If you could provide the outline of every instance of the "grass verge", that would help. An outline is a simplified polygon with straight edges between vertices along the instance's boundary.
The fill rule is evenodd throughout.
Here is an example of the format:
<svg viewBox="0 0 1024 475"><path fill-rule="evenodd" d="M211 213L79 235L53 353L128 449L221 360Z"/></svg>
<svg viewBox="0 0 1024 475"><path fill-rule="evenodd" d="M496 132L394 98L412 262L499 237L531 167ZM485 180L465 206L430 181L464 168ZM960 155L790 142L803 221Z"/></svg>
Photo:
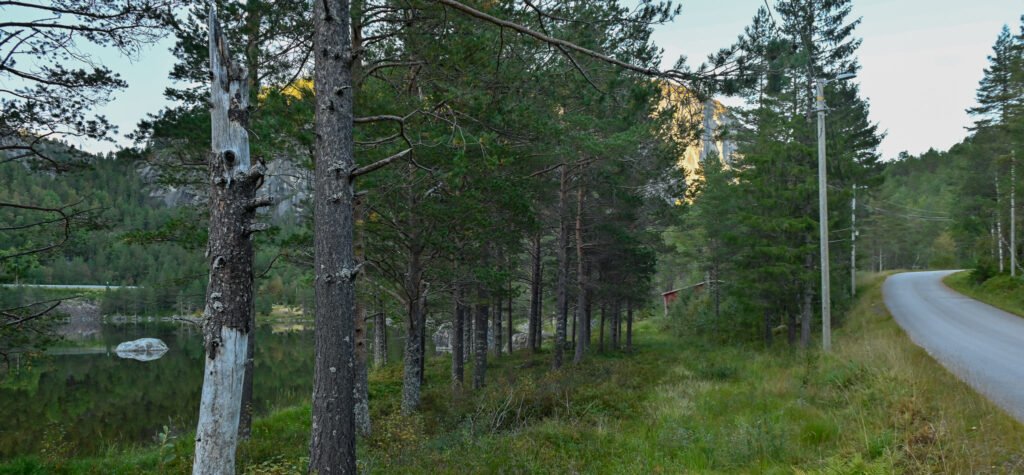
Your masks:
<svg viewBox="0 0 1024 475"><path fill-rule="evenodd" d="M1024 280L1006 275L996 275L979 284L972 278L970 270L949 275L943 281L947 286L956 291L972 298L983 302L1013 314L1024 317Z"/></svg>
<svg viewBox="0 0 1024 475"><path fill-rule="evenodd" d="M401 387L401 368L393 365L371 376L374 435L359 442L361 470L373 473L889 473L1018 473L1023 470L1024 427L944 370L906 337L884 309L878 276L861 289L861 298L835 336L834 353L800 352L781 347L766 349L753 345L719 346L693 335L677 335L668 321L652 320L638 324L636 353L598 353L582 365L550 373L547 354L505 356L490 369L488 389L451 394L444 358L430 360L421 414L414 417L396 417ZM74 459L72 449L55 444L42 455L0 463L0 473L188 473L191 456L190 436L167 437L156 447L112 449L105 457ZM240 472L256 474L302 473L307 460L309 405L284 410L256 422L252 439L239 448Z"/></svg>

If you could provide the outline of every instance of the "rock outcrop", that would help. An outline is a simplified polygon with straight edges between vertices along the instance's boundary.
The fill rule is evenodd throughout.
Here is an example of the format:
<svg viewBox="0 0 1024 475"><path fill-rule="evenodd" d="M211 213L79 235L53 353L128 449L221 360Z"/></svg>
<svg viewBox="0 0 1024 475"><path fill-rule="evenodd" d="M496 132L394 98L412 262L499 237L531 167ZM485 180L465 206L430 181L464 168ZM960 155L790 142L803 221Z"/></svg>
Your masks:
<svg viewBox="0 0 1024 475"><path fill-rule="evenodd" d="M158 359L164 355L169 349L163 341L155 338L142 338L137 340L122 342L115 349L116 354L121 358L130 359L134 359L140 361L150 361Z"/></svg>

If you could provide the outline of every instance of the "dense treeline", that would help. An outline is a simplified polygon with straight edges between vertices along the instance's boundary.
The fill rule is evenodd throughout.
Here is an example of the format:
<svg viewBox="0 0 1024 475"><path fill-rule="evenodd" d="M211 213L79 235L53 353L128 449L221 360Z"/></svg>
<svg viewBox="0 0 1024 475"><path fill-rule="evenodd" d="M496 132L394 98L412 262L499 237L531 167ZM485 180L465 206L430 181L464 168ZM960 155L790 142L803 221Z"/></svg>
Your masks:
<svg viewBox="0 0 1024 475"><path fill-rule="evenodd" d="M739 40L738 48L755 67L735 91L746 104L733 112L736 119L729 133L737 145L737 153L725 168L718 156L703 159L699 173L702 178L692 190L694 207L679 227L665 236L685 254L693 257L690 267L690 282L706 281L708 292L689 307L696 317L695 326L727 339L760 338L770 344L776 334L784 334L791 345L808 346L820 307L819 262L816 105L814 90L816 83L859 70L855 52L861 42L852 35L860 20L850 17L851 1L795 1L777 2L773 12L762 6ZM868 103L860 97L856 83L830 81L823 90L827 104L828 196L831 260L831 308L844 309L851 302L850 261L839 257L850 254L850 203L855 187L875 185L880 181L877 148L882 136L868 119Z"/></svg>
<svg viewBox="0 0 1024 475"><path fill-rule="evenodd" d="M135 133L137 149L119 158L85 162L96 197L70 186L39 184L50 178L8 165L6 179L21 187L11 199L62 209L81 197L104 227L80 229L60 248L15 256L34 245L27 234L13 233L1 259L8 279L110 279L137 285L158 305L203 305L206 367L195 472L224 473L233 470L236 435L248 436L255 340L252 304L299 303L315 316L316 346L309 471L354 473L356 433L371 434L368 406L369 320L378 335L388 316L405 327L401 415L419 411L428 333L445 326L450 353L452 394L486 387L488 360L514 349L517 338L532 352L547 351L554 370L583 361L594 351L630 350L632 316L655 301L654 274L666 241L679 255L661 262L668 281L704 280L706 292L687 307L690 324L730 342L784 336L792 346L809 347L820 309L817 162L816 85L826 80L829 214L832 294L826 308L844 309L853 301L854 243L863 242L859 266L877 251L880 268L901 265L976 257L986 229L1003 266L1004 200L1015 196L1012 148L1001 147L1019 124L1019 67L1020 41L1007 33L980 93L978 130L959 153L986 164L963 185L971 198L956 201L957 225L945 230L931 203L905 202L908 176L938 160L931 154L882 168L876 151L882 137L855 82L834 81L859 69L852 0L782 0L759 9L737 43L711 56L702 67L660 71L661 54L651 41L652 27L680 13L671 2L644 1L630 8L615 0L522 2L346 0L176 2L177 15L144 17L176 37L171 106L152 115ZM736 146L735 157L708 155L688 187L677 162L698 132L692 113L711 92L741 97L725 133ZM196 198L192 207L160 208L133 177L141 165L153 174L156 186L173 186ZM280 222L255 210L285 199L272 184L276 172L309 191L289 198L293 215ZM920 233L899 232L897 217L915 208L936 226ZM858 194L871 197L859 212L852 206Z"/></svg>
<svg viewBox="0 0 1024 475"><path fill-rule="evenodd" d="M862 235L863 257L858 264L865 269L976 267L978 279L984 280L998 273L1020 274L1021 243L1019 238L1020 200L1017 195L1020 188L1017 161L1024 151L1020 137L1024 129L1024 23L1016 35L1006 26L999 34L977 92L977 106L967 111L975 118L970 137L943 152L931 150L917 157L903 154L885 167L885 185L873 192L862 211L865 224Z"/></svg>
<svg viewBox="0 0 1024 475"><path fill-rule="evenodd" d="M70 170L57 174L43 172L32 173L20 166L0 167L0 202L33 203L41 207L57 208L69 203L68 213L74 217L67 242L47 252L29 254L0 262L0 283L136 286L141 289L114 290L97 294L104 311L111 314L193 313L202 306L205 271L198 242L205 238L205 230L187 220L194 218L194 208L188 202L167 206L163 200L168 191L157 184L145 182L146 170L129 152L102 157L83 155L79 152ZM42 228L25 226L38 222L40 215L30 211L2 208L0 220L12 229L0 234L0 249L9 254L59 241L65 226L58 220ZM299 305L308 304L309 292L303 289L300 271L288 266L277 266L265 275L257 307L267 314L272 304ZM33 301L32 294L5 292L4 308ZM259 263L266 268L280 248L270 241L259 257ZM171 227L188 230L174 235L163 232ZM277 235L289 233L287 223L282 223ZM50 147L59 150L63 145L51 142ZM59 159L67 156L60 152L52 152Z"/></svg>

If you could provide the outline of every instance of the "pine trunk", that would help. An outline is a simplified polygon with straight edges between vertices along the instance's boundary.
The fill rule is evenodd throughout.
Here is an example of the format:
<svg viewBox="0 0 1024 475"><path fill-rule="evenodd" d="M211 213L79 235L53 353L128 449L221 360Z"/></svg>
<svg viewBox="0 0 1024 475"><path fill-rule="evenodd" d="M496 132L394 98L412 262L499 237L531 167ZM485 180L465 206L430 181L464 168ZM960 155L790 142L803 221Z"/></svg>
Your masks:
<svg viewBox="0 0 1024 475"><path fill-rule="evenodd" d="M375 368L383 368L387 363L387 334L386 315L380 307L374 317L374 364Z"/></svg>
<svg viewBox="0 0 1024 475"><path fill-rule="evenodd" d="M612 336L612 347L614 350L618 350L620 346L620 331L621 309L621 301L616 301L612 318L612 326L611 330Z"/></svg>
<svg viewBox="0 0 1024 475"><path fill-rule="evenodd" d="M259 57L259 28L262 17L262 0L249 0L246 4L245 32L247 42L245 50L245 59L249 97L250 104L255 102L261 87L258 57ZM255 312L252 311L250 321L250 328L254 330L249 332L247 340L247 354L242 395L242 407L238 430L240 438L246 439L250 438L253 407L253 388L256 327Z"/></svg>
<svg viewBox="0 0 1024 475"><path fill-rule="evenodd" d="M325 474L356 474L355 417L355 279L359 271L354 254L354 208L353 184L348 173L355 165L353 150L353 100L351 68L353 58L350 40L350 2L346 0L327 0L314 3L314 45L315 57L314 82L316 103L315 118L315 149L314 208L315 361L309 472Z"/></svg>
<svg viewBox="0 0 1024 475"><path fill-rule="evenodd" d="M451 380L453 389L458 389L462 387L464 379L464 307L461 301L462 295L461 291L457 289L453 294L454 305L452 323L451 341L452 353Z"/></svg>
<svg viewBox="0 0 1024 475"><path fill-rule="evenodd" d="M402 413L407 415L416 411L419 407L421 392L421 360L422 356L421 341L423 329L421 325L422 319L422 312L420 295L422 288L421 269L418 252L410 251L406 276L405 291L408 299L406 333L406 342L404 356L403 381L403 388L401 406Z"/></svg>
<svg viewBox="0 0 1024 475"><path fill-rule="evenodd" d="M485 304L479 304L476 310L474 327L475 333L475 342L473 380L473 385L474 389L479 389L484 387L486 382L486 377L488 329L488 306Z"/></svg>
<svg viewBox="0 0 1024 475"><path fill-rule="evenodd" d="M513 308L512 285L510 281L508 288L507 313L507 349L510 356L513 352L513 336L515 332L513 324Z"/></svg>
<svg viewBox="0 0 1024 475"><path fill-rule="evenodd" d="M563 165L561 169L558 210L558 232L557 255L558 267L557 290L557 312L556 331L553 355L553 366L556 370L562 366L566 340L568 303L567 298L567 281L568 259L567 253L568 241L566 218L568 178L567 166Z"/></svg>
<svg viewBox="0 0 1024 475"><path fill-rule="evenodd" d="M577 291L578 297L575 318L574 330L575 334L575 350L573 362L578 363L582 362L586 345L586 317L585 312L588 305L587 298L588 293L583 245L583 228L582 215L584 196L584 189L582 185L577 189L577 209L575 225L577 268Z"/></svg>
<svg viewBox="0 0 1024 475"><path fill-rule="evenodd" d="M633 350L632 338L633 334L632 330L633 324L633 310L631 302L627 302L627 312L626 335L626 351L631 353Z"/></svg>
<svg viewBox="0 0 1024 475"><path fill-rule="evenodd" d="M261 165L251 166L247 134L248 86L246 68L231 61L229 48L214 11L209 15L209 48L211 67L211 152L209 158L210 185L209 208L210 214L207 256L210 267L203 326L206 356L193 468L193 474L229 474L234 472L246 366L253 320L253 250L251 235L255 229L253 219L258 204L255 195L263 171Z"/></svg>
<svg viewBox="0 0 1024 475"><path fill-rule="evenodd" d="M541 311L540 294L542 282L541 269L541 240L540 233L536 233L533 242L533 252L531 258L531 270L532 274L531 283L531 295L530 310L528 318L528 346L531 352L536 352L539 346L537 335L541 319L540 315Z"/></svg>
<svg viewBox="0 0 1024 475"><path fill-rule="evenodd" d="M368 390L368 361L367 338L367 313L366 306L361 302L357 300L356 305L355 334L355 351L356 369L355 392L355 419L358 433L363 436L369 436L371 432L371 423L369 411ZM360 229L354 251L358 264L362 265L365 259L365 232ZM365 197L357 197L354 209L354 218L357 224L362 222L364 214Z"/></svg>
<svg viewBox="0 0 1024 475"><path fill-rule="evenodd" d="M502 323L502 304L500 299L495 302L494 309L494 335L493 337L495 354L496 358L502 356L502 347L503 343L502 338L503 334Z"/></svg>

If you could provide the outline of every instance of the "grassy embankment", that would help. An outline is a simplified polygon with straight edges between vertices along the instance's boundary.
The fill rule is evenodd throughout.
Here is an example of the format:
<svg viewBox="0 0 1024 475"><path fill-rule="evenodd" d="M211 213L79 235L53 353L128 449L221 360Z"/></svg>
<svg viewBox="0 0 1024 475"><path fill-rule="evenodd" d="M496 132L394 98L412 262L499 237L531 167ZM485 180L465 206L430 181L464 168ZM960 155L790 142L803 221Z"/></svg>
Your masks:
<svg viewBox="0 0 1024 475"><path fill-rule="evenodd" d="M862 287L862 298L835 335L835 352L830 355L746 346L714 346L659 319L639 324L636 354L611 353L593 356L584 366L548 373L548 355L502 357L490 372L488 390L451 397L447 384L447 366L442 358L430 360L422 414L412 418L397 417L401 367L394 365L371 376L374 436L360 442L360 467L375 473L675 473L687 472L756 473L1012 473L1024 470L1020 452L1024 444L1024 427L949 374L907 338L888 315L881 301L880 277ZM0 464L0 473L185 473L190 462L191 437L182 435L157 447L112 449L106 456L78 460L56 441L45 455ZM239 448L239 462L245 473L300 473L307 459L309 406L286 409L256 422L253 438Z"/></svg>
<svg viewBox="0 0 1024 475"><path fill-rule="evenodd" d="M1019 316L1024 316L1024 280L1006 275L998 275L979 283L973 278L970 271L966 271L953 274L945 278L943 282L952 289L970 297Z"/></svg>

